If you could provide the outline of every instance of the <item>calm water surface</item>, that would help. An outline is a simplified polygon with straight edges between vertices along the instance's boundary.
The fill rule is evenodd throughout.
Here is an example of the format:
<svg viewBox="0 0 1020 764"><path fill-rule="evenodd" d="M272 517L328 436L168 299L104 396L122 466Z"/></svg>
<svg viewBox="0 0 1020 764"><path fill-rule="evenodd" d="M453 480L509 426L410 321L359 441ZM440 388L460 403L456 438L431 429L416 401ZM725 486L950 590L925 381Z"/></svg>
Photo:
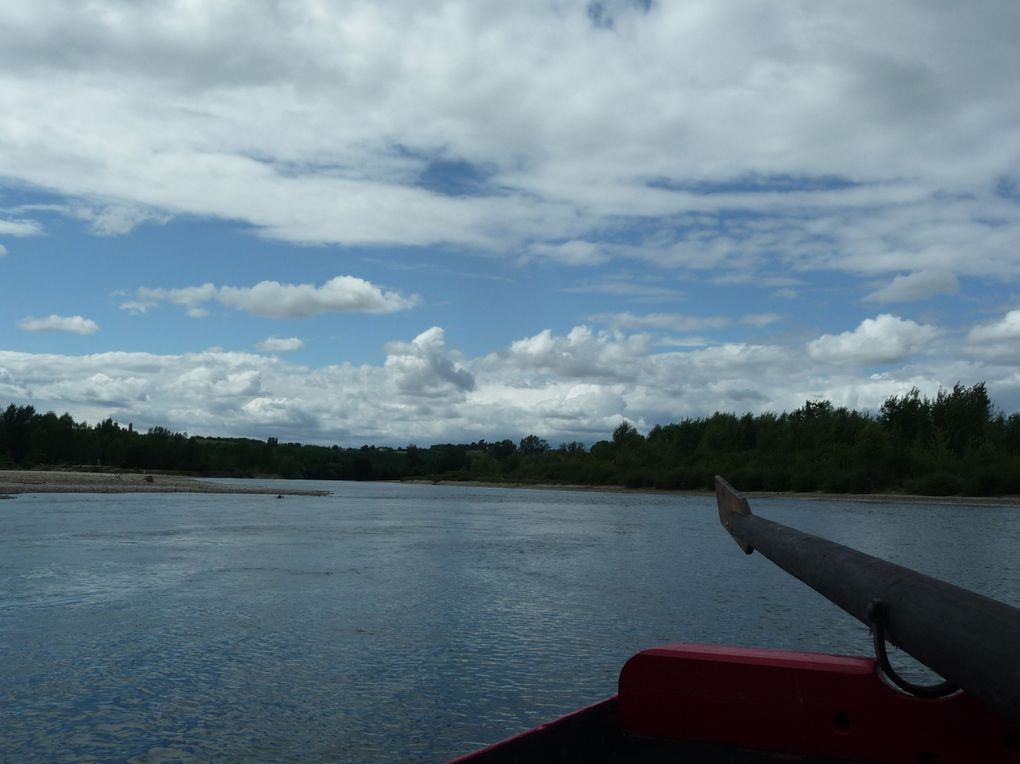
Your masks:
<svg viewBox="0 0 1020 764"><path fill-rule="evenodd" d="M0 761L261 761L436 762L613 694L619 666L635 650L667 642L700 641L863 654L870 648L865 628L757 555L745 557L721 528L709 498L385 484L328 483L329 498L170 494L28 495L0 503ZM1020 509L764 500L753 503L761 514L1020 606Z"/></svg>

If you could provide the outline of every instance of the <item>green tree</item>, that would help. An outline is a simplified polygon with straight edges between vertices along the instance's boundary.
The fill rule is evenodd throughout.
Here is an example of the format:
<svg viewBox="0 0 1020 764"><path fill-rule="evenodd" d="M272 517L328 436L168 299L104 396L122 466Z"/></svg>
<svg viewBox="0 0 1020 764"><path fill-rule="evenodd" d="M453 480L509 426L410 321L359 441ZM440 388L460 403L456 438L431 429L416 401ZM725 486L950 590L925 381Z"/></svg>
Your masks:
<svg viewBox="0 0 1020 764"><path fill-rule="evenodd" d="M963 387L960 383L956 383L951 392L940 390L931 406L931 417L935 428L941 433L956 456L962 456L969 446L976 445L983 439L985 429L991 420L992 406L984 383L979 383L969 388Z"/></svg>
<svg viewBox="0 0 1020 764"><path fill-rule="evenodd" d="M527 455L541 453L550 450L550 445L546 440L536 435L532 434L521 439L518 449L521 454Z"/></svg>

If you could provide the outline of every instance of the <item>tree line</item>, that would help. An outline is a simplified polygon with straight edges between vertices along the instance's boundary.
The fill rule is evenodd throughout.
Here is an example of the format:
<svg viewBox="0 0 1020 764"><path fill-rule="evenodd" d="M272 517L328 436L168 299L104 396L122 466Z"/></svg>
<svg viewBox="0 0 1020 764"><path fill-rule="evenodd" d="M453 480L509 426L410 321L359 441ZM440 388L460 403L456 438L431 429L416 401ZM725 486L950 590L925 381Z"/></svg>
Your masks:
<svg viewBox="0 0 1020 764"><path fill-rule="evenodd" d="M654 426L645 436L627 421L589 448L577 441L553 446L535 434L522 439L396 448L369 446L346 448L241 438L191 436L155 426L142 434L109 418L95 425L13 404L0 413L0 468L88 465L96 468L178 472L201 475L349 480L437 479L674 489L711 489L714 474L722 474L742 490L848 493L899 492L927 495L1020 495L1020 415L995 411L984 383L938 391L934 397L922 396L917 389L886 399L878 413L859 412L824 401L809 401L793 412L738 415L726 412Z"/></svg>

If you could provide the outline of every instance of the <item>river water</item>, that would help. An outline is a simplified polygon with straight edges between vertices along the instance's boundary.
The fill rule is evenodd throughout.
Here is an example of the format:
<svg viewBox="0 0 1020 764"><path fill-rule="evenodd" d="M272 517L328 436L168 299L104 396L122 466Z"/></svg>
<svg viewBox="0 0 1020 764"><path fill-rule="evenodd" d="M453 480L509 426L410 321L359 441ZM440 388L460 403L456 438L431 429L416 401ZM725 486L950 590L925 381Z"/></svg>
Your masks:
<svg viewBox="0 0 1020 764"><path fill-rule="evenodd" d="M671 642L709 642L867 655L870 645L867 629L758 555L744 556L719 525L713 499L698 497L390 484L314 483L336 492L329 497L170 494L26 495L0 503L0 761L237 761L440 762L610 695L622 662L638 649ZM752 503L759 514L1017 605L1020 601L1020 511L1015 508L763 500Z"/></svg>

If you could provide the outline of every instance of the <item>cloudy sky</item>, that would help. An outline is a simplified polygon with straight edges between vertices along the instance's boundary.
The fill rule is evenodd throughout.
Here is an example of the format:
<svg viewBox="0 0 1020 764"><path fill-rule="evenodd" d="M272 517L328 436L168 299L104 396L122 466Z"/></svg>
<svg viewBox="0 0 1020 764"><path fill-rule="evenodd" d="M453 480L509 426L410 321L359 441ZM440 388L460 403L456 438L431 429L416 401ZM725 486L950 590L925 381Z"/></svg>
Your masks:
<svg viewBox="0 0 1020 764"><path fill-rule="evenodd" d="M885 2L554 0L423 2L11 0L0 9L0 404L26 403L93 422L109 416L134 426L350 445L419 443L543 435L552 442L602 439L625 418L641 428L715 411L784 411L816 398L872 410L891 394L985 381L1002 410L1020 410L1020 5L1011 0Z"/></svg>

